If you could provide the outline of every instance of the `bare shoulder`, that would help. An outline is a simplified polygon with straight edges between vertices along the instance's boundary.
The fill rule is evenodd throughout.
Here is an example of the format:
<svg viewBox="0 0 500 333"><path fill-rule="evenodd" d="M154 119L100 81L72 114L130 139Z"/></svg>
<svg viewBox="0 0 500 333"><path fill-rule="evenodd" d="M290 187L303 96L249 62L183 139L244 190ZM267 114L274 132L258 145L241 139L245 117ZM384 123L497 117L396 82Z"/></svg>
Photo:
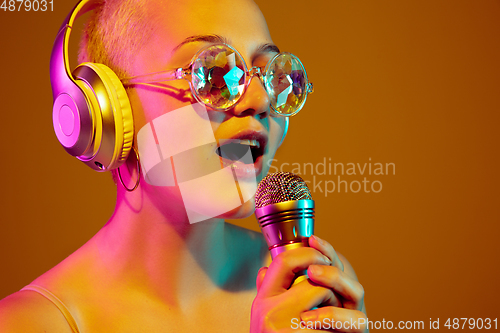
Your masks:
<svg viewBox="0 0 500 333"><path fill-rule="evenodd" d="M36 332L71 332L70 326L56 306L43 296L33 291L20 291L0 300L0 333L14 333L21 332L25 333Z"/></svg>
<svg viewBox="0 0 500 333"><path fill-rule="evenodd" d="M0 301L0 333L33 332L44 332L48 333L55 332L72 332L70 325L61 311L53 302L38 292L31 290L22 290L8 296ZM81 285L81 281L87 277L86 272L89 271L89 265L84 265L89 259L88 251L83 246L57 265L34 280L30 285L44 288L56 298L62 302L65 307L72 304L72 295L69 291L74 290L73 286L77 284Z"/></svg>

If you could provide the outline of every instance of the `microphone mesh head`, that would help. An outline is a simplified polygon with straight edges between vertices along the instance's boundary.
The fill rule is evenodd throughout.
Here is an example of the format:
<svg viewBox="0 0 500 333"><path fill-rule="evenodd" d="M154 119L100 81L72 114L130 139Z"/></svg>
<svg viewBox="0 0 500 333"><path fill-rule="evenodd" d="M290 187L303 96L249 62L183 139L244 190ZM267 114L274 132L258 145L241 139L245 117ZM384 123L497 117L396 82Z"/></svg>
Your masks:
<svg viewBox="0 0 500 333"><path fill-rule="evenodd" d="M312 200L312 197L309 188L302 178L295 174L288 172L278 172L267 175L259 184L257 189L255 198L256 208L261 208L273 204L293 200L301 200L303 199Z"/></svg>

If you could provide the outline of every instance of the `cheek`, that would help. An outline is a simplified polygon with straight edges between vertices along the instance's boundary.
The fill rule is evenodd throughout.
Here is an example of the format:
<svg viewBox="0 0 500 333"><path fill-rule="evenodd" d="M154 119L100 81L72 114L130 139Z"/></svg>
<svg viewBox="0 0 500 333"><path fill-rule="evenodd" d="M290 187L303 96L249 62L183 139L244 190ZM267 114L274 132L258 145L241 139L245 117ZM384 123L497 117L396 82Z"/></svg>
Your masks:
<svg viewBox="0 0 500 333"><path fill-rule="evenodd" d="M139 85L128 91L129 100L131 104L134 122L135 138L134 138L137 145L137 135L140 130L155 120L168 113L196 103L192 97L187 82L176 82L176 85L161 87L140 86Z"/></svg>
<svg viewBox="0 0 500 333"><path fill-rule="evenodd" d="M135 117L144 119L146 123L166 113L197 102L192 97L187 82L179 82L177 85L156 87L142 85L138 85L130 91L129 96L133 112Z"/></svg>
<svg viewBox="0 0 500 333"><path fill-rule="evenodd" d="M228 113L217 111L211 110L207 108L207 112L210 122L213 133L217 133L218 130L222 123L228 119L230 117Z"/></svg>
<svg viewBox="0 0 500 333"><path fill-rule="evenodd" d="M271 117L269 125L269 147L268 152L271 158L273 157L279 147L285 129L285 125L286 119L283 117Z"/></svg>
<svg viewBox="0 0 500 333"><path fill-rule="evenodd" d="M271 117L269 123L269 138L268 147L266 152L264 156L264 160L263 169L261 174L258 180L260 182L262 178L266 176L273 162L274 156L279 147L279 144L283 136L283 132L285 128L285 118L281 117Z"/></svg>
<svg viewBox="0 0 500 333"><path fill-rule="evenodd" d="M142 167L143 177L148 185L145 189L157 206L171 206L185 213L190 223L194 223L206 220L236 209L241 205L240 195L231 168L223 168L219 156L215 153L217 145L212 127L220 124L220 120L209 116L209 112L200 104L186 105L182 103L178 109L166 110L163 105L158 105L164 112L145 112L143 120L145 124L137 133L137 144ZM147 101L142 99L144 107ZM161 114L151 120L155 114ZM155 104L149 103L148 108Z"/></svg>

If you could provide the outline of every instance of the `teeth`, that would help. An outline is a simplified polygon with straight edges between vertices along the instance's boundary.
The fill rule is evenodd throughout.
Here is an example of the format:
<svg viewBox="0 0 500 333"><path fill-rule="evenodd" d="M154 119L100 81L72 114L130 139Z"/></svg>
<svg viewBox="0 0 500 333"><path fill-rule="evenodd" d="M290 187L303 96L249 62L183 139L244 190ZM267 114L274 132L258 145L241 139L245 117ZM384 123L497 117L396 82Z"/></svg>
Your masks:
<svg viewBox="0 0 500 333"><path fill-rule="evenodd" d="M245 139L243 140L234 140L234 142L239 144L251 146L258 148L260 148L260 142L256 141L258 140L253 140Z"/></svg>

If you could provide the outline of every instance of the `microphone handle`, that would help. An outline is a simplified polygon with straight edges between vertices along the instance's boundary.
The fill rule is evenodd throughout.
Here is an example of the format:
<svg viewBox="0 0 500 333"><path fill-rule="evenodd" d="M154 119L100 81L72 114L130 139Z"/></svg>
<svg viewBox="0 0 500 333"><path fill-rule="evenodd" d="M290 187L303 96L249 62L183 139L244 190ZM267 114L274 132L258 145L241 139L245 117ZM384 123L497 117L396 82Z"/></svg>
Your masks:
<svg viewBox="0 0 500 333"><path fill-rule="evenodd" d="M309 238L314 232L314 200L303 199L301 200L293 200L272 204L256 209L255 214L258 220L263 234L273 259L279 254L285 251L301 247L307 247ZM297 273L293 284L300 282L307 278L306 271Z"/></svg>
<svg viewBox="0 0 500 333"><path fill-rule="evenodd" d="M275 247L274 248L270 250L271 254L271 258L274 259L278 254L286 251L289 250L301 247L308 247L308 239L304 239L302 242L294 243L287 244ZM306 269L301 271L295 274L294 282L291 284L294 285L308 278Z"/></svg>

